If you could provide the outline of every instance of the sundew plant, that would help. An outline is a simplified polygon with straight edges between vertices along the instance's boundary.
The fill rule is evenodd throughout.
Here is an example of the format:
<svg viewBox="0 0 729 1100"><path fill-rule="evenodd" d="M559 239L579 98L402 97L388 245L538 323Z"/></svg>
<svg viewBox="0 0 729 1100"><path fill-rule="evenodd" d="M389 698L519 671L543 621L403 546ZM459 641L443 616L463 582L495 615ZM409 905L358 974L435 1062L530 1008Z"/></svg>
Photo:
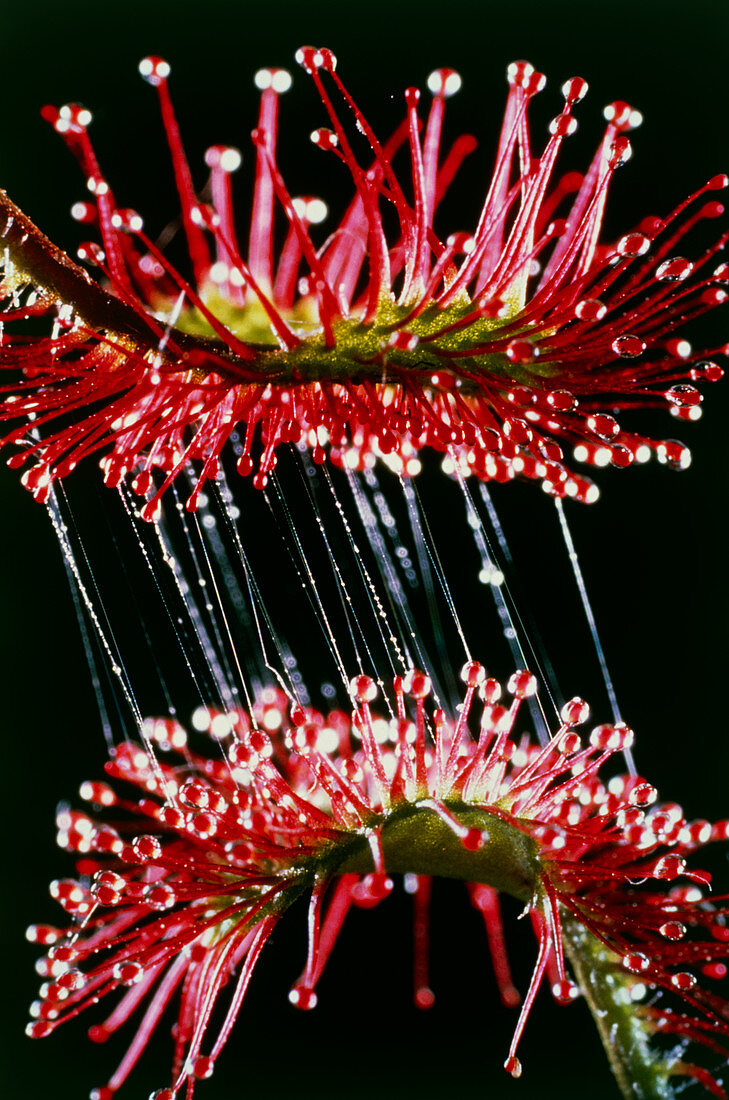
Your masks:
<svg viewBox="0 0 729 1100"><path fill-rule="evenodd" d="M413 1002L431 1008L429 911L439 879L456 879L483 920L500 1001L514 1016L513 1037L501 1060L512 1079L522 1076L521 1042L535 999L544 988L560 1006L580 999L592 1014L618 1087L626 1098L670 1098L686 1088L723 1098L729 1036L727 892L707 848L727 842L729 821L690 820L643 776L644 756L620 710L589 597L568 521L570 507L597 506L600 486L619 493L618 471L653 461L679 471L691 463L682 432L700 417L704 392L722 378L726 346L691 347L690 323L726 301L724 175L714 175L665 211L637 216L615 237L604 228L606 204L642 117L625 101L611 102L587 163L574 164L568 150L588 83L574 76L555 92L527 61L511 64L492 171L486 179L468 168L477 138L448 129L448 100L461 89L457 71L439 68L418 88L403 89L402 118L390 134L375 132L328 49L302 47L295 61L318 95L318 115L307 121L319 169L291 180L279 168L279 118L296 92L285 68L258 70L259 107L250 150L211 144L201 166L189 162L163 58L145 57L139 72L156 93L178 201L166 226L146 226L143 208L122 205L94 150L87 106L44 107L44 116L79 162L87 195L72 208L84 236L71 260L3 193L0 198L3 255L0 417L7 460L49 515L60 544L76 605L109 753L105 779L91 776L57 814L59 844L72 855L50 891L62 914L27 933L44 951L27 1035L38 1039L83 1023L98 1044L122 1030L128 1041L92 1100L132 1095L136 1062L171 1029L170 1070L153 1099L215 1095L214 1066L226 1043L245 1052L245 997L289 908L306 924L307 948L288 998L300 1010L316 1009L319 983L353 910L384 906L402 889L413 899ZM511 591L516 568L497 503L519 480L552 501L607 700L607 715L594 715L582 697L565 698L529 609ZM517 901L534 934L534 966L524 989L513 978L501 899ZM113 535L76 496L74 481L100 466ZM471 224L441 225L441 207L463 178L479 195ZM129 639L137 631L162 712L148 716ZM533 101L551 95L555 113L545 132L532 122ZM455 576L442 550L456 540L468 549Z"/></svg>

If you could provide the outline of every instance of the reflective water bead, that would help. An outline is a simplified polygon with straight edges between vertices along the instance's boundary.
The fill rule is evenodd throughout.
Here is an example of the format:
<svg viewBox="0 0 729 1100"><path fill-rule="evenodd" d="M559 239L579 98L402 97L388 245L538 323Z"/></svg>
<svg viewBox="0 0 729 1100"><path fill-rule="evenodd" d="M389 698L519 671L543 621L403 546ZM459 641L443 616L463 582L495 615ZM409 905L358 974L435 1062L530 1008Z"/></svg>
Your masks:
<svg viewBox="0 0 729 1100"><path fill-rule="evenodd" d="M116 800L116 796L113 790L106 783L85 781L81 785L79 789L80 797L86 801L92 802L98 805L108 807L114 805Z"/></svg>
<svg viewBox="0 0 729 1100"><path fill-rule="evenodd" d="M127 986L132 986L141 981L144 976L144 969L142 965L135 961L126 961L115 964L113 970L113 977L121 984Z"/></svg>
<svg viewBox="0 0 729 1100"><path fill-rule="evenodd" d="M510 1056L503 1065L505 1069L513 1078L519 1078L522 1073L522 1065L518 1058L514 1056Z"/></svg>
<svg viewBox="0 0 729 1100"><path fill-rule="evenodd" d="M630 749L634 742L634 731L624 723L621 722L615 725L608 747L615 751L624 751Z"/></svg>
<svg viewBox="0 0 729 1100"><path fill-rule="evenodd" d="M382 872L375 872L364 876L352 891L352 899L359 908L371 908L375 906L392 892L394 884L392 879Z"/></svg>
<svg viewBox="0 0 729 1100"><path fill-rule="evenodd" d="M124 899L123 893L109 886L101 885L95 885L92 889L93 894L99 905L106 906L114 906L120 904Z"/></svg>
<svg viewBox="0 0 729 1100"><path fill-rule="evenodd" d="M537 395L533 390L525 386L515 386L510 389L506 395L508 401L524 408L528 408L537 403Z"/></svg>
<svg viewBox="0 0 729 1100"><path fill-rule="evenodd" d="M589 87L588 83L583 77L574 77L567 80L562 86L561 91L567 103L571 106L580 101L586 94Z"/></svg>
<svg viewBox="0 0 729 1100"><path fill-rule="evenodd" d="M183 813L179 808L169 805L163 805L159 811L159 819L170 828L178 830L184 827L185 821L185 817Z"/></svg>
<svg viewBox="0 0 729 1100"><path fill-rule="evenodd" d="M95 242L87 241L81 243L77 248L76 253L79 259L85 262L91 266L96 265L100 266L105 264L106 258L105 251Z"/></svg>
<svg viewBox="0 0 729 1100"><path fill-rule="evenodd" d="M435 1003L435 993L428 987L420 987L415 992L414 998L415 1006L420 1009L425 1010L432 1008Z"/></svg>
<svg viewBox="0 0 729 1100"><path fill-rule="evenodd" d="M713 828L710 822L705 820L698 820L682 827L681 836L682 841L692 844L703 846L711 840L713 836Z"/></svg>
<svg viewBox="0 0 729 1100"><path fill-rule="evenodd" d="M603 113L604 118L611 123L616 128L622 131L627 130L632 130L640 126L643 120L641 112L632 107L629 103L621 100L616 100L605 106Z"/></svg>
<svg viewBox="0 0 729 1100"><path fill-rule="evenodd" d="M510 678L507 684L507 689L511 694L517 698L522 699L535 695L537 691L537 680L535 676L527 670L517 670Z"/></svg>
<svg viewBox="0 0 729 1100"><path fill-rule="evenodd" d="M607 307L600 301L596 299L585 299L577 304L575 308L575 315L579 320L592 321L601 320L605 315L607 311Z"/></svg>
<svg viewBox="0 0 729 1100"><path fill-rule="evenodd" d="M569 980L561 980L556 982L552 986L552 993L555 999L561 1003L565 1004L570 1003L580 996L580 989L575 983Z"/></svg>
<svg viewBox="0 0 729 1100"><path fill-rule="evenodd" d="M249 745L241 741L237 741L230 745L227 754L229 761L234 767L243 768L257 764L257 757Z"/></svg>
<svg viewBox="0 0 729 1100"><path fill-rule="evenodd" d="M612 747L611 744L615 731L615 726L608 724L603 724L594 728L590 734L590 744L595 748L604 750Z"/></svg>
<svg viewBox="0 0 729 1100"><path fill-rule="evenodd" d="M479 662L473 661L469 661L463 667L461 671L461 680L470 688L476 687L485 680L485 669Z"/></svg>
<svg viewBox="0 0 729 1100"><path fill-rule="evenodd" d="M486 831L473 827L465 830L459 837L460 842L465 849L469 851L480 851L488 841L489 835Z"/></svg>
<svg viewBox="0 0 729 1100"><path fill-rule="evenodd" d="M640 233L631 233L623 237L618 241L617 250L621 256L634 257L645 254L650 247L651 242L648 237Z"/></svg>
<svg viewBox="0 0 729 1100"><path fill-rule="evenodd" d="M502 692L502 684L496 679L488 676L479 688L479 696L484 702L490 705L495 703L501 698Z"/></svg>
<svg viewBox="0 0 729 1100"><path fill-rule="evenodd" d="M572 726L581 724L588 720L590 713L589 705L585 701L578 697L574 697L561 708L560 715L562 722L566 725Z"/></svg>
<svg viewBox="0 0 729 1100"><path fill-rule="evenodd" d="M195 1077L199 1079L208 1079L213 1075L214 1069L214 1062L212 1058L208 1056L200 1056L195 1060L194 1071Z"/></svg>
<svg viewBox="0 0 729 1100"><path fill-rule="evenodd" d="M553 390L548 393L546 398L547 402L555 411L562 412L572 411L577 405L577 401L574 395L570 392L566 390Z"/></svg>
<svg viewBox="0 0 729 1100"><path fill-rule="evenodd" d="M97 873L94 878L93 886L103 886L118 891L123 890L126 884L126 880L122 876L111 870L104 870Z"/></svg>
<svg viewBox="0 0 729 1100"><path fill-rule="evenodd" d="M506 346L507 359L512 363L529 363L537 352L530 340L517 339L519 340L511 340Z"/></svg>
<svg viewBox="0 0 729 1100"><path fill-rule="evenodd" d="M156 884L145 887L143 891L144 901L151 907L155 909L162 910L170 908L174 905L177 899L176 894L173 888L166 884Z"/></svg>
<svg viewBox="0 0 729 1100"><path fill-rule="evenodd" d="M669 921L660 926L659 930L662 936L673 941L677 941L681 939L686 935L687 929L685 925L678 921Z"/></svg>
<svg viewBox="0 0 729 1100"><path fill-rule="evenodd" d="M677 470L685 470L691 465L691 453L689 449L679 441L675 440L665 440L658 444L656 448L656 456L659 462Z"/></svg>
<svg viewBox="0 0 729 1100"><path fill-rule="evenodd" d="M56 979L56 984L59 989L70 992L79 990L84 987L86 980L85 975L80 971L76 969L68 969Z"/></svg>
<svg viewBox="0 0 729 1100"><path fill-rule="evenodd" d="M693 974L686 972L678 972L671 977L671 985L675 988L681 991L691 990L696 984L696 979Z"/></svg>
<svg viewBox="0 0 729 1100"><path fill-rule="evenodd" d="M47 954L49 960L57 961L62 963L71 961L77 957L77 952L75 948L68 944L61 944L50 948Z"/></svg>
<svg viewBox="0 0 729 1100"><path fill-rule="evenodd" d="M686 408L690 408L700 404L703 399L699 391L693 386L686 384L677 384L665 391L665 396L669 402L675 405Z"/></svg>
<svg viewBox="0 0 729 1100"><path fill-rule="evenodd" d="M518 446L522 446L531 442L532 438L532 433L527 424L524 420L513 418L504 418L502 426L503 432L510 442Z"/></svg>
<svg viewBox="0 0 729 1100"><path fill-rule="evenodd" d="M632 157L632 146L630 140L624 135L619 135L613 142L610 151L609 165L613 169L623 165Z"/></svg>
<svg viewBox="0 0 729 1100"><path fill-rule="evenodd" d="M218 168L227 173L231 173L237 171L242 162L242 157L240 152L237 148L221 145L215 145L208 148L204 155L204 160L206 165L211 168Z"/></svg>
<svg viewBox="0 0 729 1100"><path fill-rule="evenodd" d="M362 704L372 702L377 696L378 690L377 685L371 677L365 675L361 675L351 679L349 687L350 694L354 700Z"/></svg>
<svg viewBox="0 0 729 1100"><path fill-rule="evenodd" d="M192 819L189 823L192 832L201 839L208 839L216 835L218 828L218 824L215 818L211 813L205 812L201 812L195 815L191 815Z"/></svg>
<svg viewBox="0 0 729 1100"><path fill-rule="evenodd" d="M578 124L576 119L569 115L565 114L552 119L549 125L549 130L550 134L564 137L572 135L577 130Z"/></svg>
<svg viewBox="0 0 729 1100"><path fill-rule="evenodd" d="M50 1034L54 1027L53 1023L47 1020L37 1020L28 1024L25 1029L25 1034L31 1038L42 1038Z"/></svg>
<svg viewBox="0 0 729 1100"><path fill-rule="evenodd" d="M297 63L309 73L314 73L317 69L322 68L328 72L334 72L336 68L337 60L332 51L326 48L302 47L295 52L295 59Z"/></svg>
<svg viewBox="0 0 729 1100"><path fill-rule="evenodd" d="M252 729L249 735L249 742L256 755L261 758L269 758L273 752L273 748L269 735L262 729ZM277 728L280 724L281 714L276 708L268 707L264 715L264 723L272 729ZM208 791L208 805L214 809L215 792Z"/></svg>
<svg viewBox="0 0 729 1100"><path fill-rule="evenodd" d="M180 789L179 794L180 800L186 804L197 809L207 809L209 805L209 792L207 787L203 784L192 780L187 780Z"/></svg>
<svg viewBox="0 0 729 1100"><path fill-rule="evenodd" d="M645 816L642 810L637 807L631 807L621 810L617 815L616 820L619 827L625 829L632 826L641 825L644 821Z"/></svg>
<svg viewBox="0 0 729 1100"><path fill-rule="evenodd" d="M611 347L614 353L619 356L625 358L632 358L640 356L646 349L646 345L640 337L633 335L628 334L617 337L612 343Z"/></svg>
<svg viewBox="0 0 729 1100"><path fill-rule="evenodd" d="M433 95L447 98L453 95L459 91L461 87L462 81L460 74L452 69L448 68L440 68L430 73L427 79L427 86L429 90Z"/></svg>
<svg viewBox="0 0 729 1100"><path fill-rule="evenodd" d="M499 733L503 733L508 732L511 726L511 715L509 709L501 705L496 704L485 706L482 715L482 725L484 729L489 729L494 732Z"/></svg>
<svg viewBox="0 0 729 1100"><path fill-rule="evenodd" d="M614 417L608 414L598 414L590 415L587 419L587 427L602 439L609 440L619 433L619 426Z"/></svg>
<svg viewBox="0 0 729 1100"><path fill-rule="evenodd" d="M301 985L296 985L290 991L288 995L289 1002L293 1005L303 1010L310 1010L316 1007L318 1000L317 994L314 990Z"/></svg>
<svg viewBox="0 0 729 1100"><path fill-rule="evenodd" d="M294 727L303 726L307 720L306 710L299 704L293 704L290 710L290 719L291 723Z"/></svg>
<svg viewBox="0 0 729 1100"><path fill-rule="evenodd" d="M254 84L259 90L264 91L271 89L278 94L282 94L288 91L292 84L292 78L288 70L281 68L262 68L255 73L254 78Z"/></svg>
<svg viewBox="0 0 729 1100"><path fill-rule="evenodd" d="M405 689L413 698L420 699L424 699L430 694L432 687L430 678L426 673L415 670L411 670L407 675L405 679Z"/></svg>
<svg viewBox="0 0 729 1100"><path fill-rule="evenodd" d="M648 970L650 963L648 957L644 954L640 952L633 952L623 956L622 960L622 965L628 970L635 973L642 973Z"/></svg>
<svg viewBox="0 0 729 1100"><path fill-rule="evenodd" d="M80 201L82 202L75 202L71 208L71 214L72 218L82 224L92 224L96 222L97 218L97 209L94 203Z"/></svg>
<svg viewBox="0 0 729 1100"><path fill-rule="evenodd" d="M620 444L616 444L610 448L611 462L612 465L619 468L626 468L634 462L636 457L632 450Z"/></svg>
<svg viewBox="0 0 729 1100"><path fill-rule="evenodd" d="M660 281L682 281L688 277L693 270L693 264L689 261L681 257L676 257L663 262L656 270L656 279Z"/></svg>
<svg viewBox="0 0 729 1100"><path fill-rule="evenodd" d="M135 837L132 841L131 848L138 859L145 861L159 859L162 854L162 847L157 837L149 835L142 835Z"/></svg>
<svg viewBox="0 0 729 1100"><path fill-rule="evenodd" d="M636 785L631 791L628 797L628 801L635 806L643 806L653 804L657 799L658 793L655 787L647 783L643 782Z"/></svg>
<svg viewBox="0 0 729 1100"><path fill-rule="evenodd" d="M681 875L685 870L685 861L682 857L672 854L661 857L654 865L652 874L656 878L669 881Z"/></svg>
<svg viewBox="0 0 729 1100"><path fill-rule="evenodd" d="M560 754L565 755L572 755L580 750L582 746L581 739L578 734L571 732L566 732L561 737L555 747Z"/></svg>
<svg viewBox="0 0 729 1100"><path fill-rule="evenodd" d="M155 86L160 84L169 77L171 70L169 63L159 56L152 55L146 57L141 60L138 66L138 71L147 82Z"/></svg>
<svg viewBox="0 0 729 1100"><path fill-rule="evenodd" d="M694 364L690 371L690 376L693 381L699 381L716 382L723 378L725 371L719 364L713 361L707 360Z"/></svg>
<svg viewBox="0 0 729 1100"><path fill-rule="evenodd" d="M30 942L46 946L54 943L65 934L64 931L53 926L40 924L30 924L26 930L26 939Z"/></svg>

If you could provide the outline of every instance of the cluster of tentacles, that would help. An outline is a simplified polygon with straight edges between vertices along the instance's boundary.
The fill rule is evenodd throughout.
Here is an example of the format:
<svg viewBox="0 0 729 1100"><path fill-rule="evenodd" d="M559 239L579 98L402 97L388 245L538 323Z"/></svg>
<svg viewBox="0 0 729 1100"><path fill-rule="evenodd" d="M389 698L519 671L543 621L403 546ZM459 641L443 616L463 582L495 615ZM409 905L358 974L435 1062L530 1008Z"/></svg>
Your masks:
<svg viewBox="0 0 729 1100"><path fill-rule="evenodd" d="M170 1003L177 1000L172 1082L152 1095L158 1100L193 1094L196 1079L209 1077L242 1004L253 969L278 918L296 899L308 894L309 950L304 970L289 994L293 1004L310 1009L316 1002L315 989L350 906L378 905L393 888L392 874L403 874L416 906L415 1000L424 1009L433 1002L422 944L433 875L461 879L483 914L502 1000L518 1005L501 932L499 891L525 903L538 941L538 955L505 1065L513 1075L521 1073L515 1050L537 991L547 975L558 1001L586 995L626 1096L672 1096L668 1081L679 1074L697 1079L716 1096L726 1096L714 1071L685 1060L687 1041L725 1056L729 1045L729 1002L705 986L725 976L729 945L726 899L710 897L708 873L687 867L686 857L713 840L726 840L729 823L687 822L676 804L659 804L656 790L641 777L603 777L609 757L630 746L634 735L626 726L600 725L583 738L575 728L587 722L590 708L578 698L564 706L561 725L543 748L515 732L521 701L536 691L536 678L526 671L513 674L504 700L501 685L474 661L464 667L465 696L455 718L432 706L429 678L416 670L395 680L391 718L372 710L379 688L363 675L351 681L352 712L322 713L290 703L279 689L267 689L249 714L200 709L193 725L215 745L202 753L171 718L148 721L144 745L121 744L106 769L116 784L85 782L80 792L94 807L90 814L64 809L58 820L61 845L77 854L81 878L54 882L51 892L73 919L69 927L33 926L30 938L49 947L30 1035L41 1036L108 996L114 1003L105 1020L89 1030L101 1042L143 1008L138 1030L115 1074L91 1096L109 1100L127 1077ZM213 1013L226 986L231 990L222 1022ZM578 983L567 976L565 953Z"/></svg>
<svg viewBox="0 0 729 1100"><path fill-rule="evenodd" d="M545 78L524 61L509 66L509 91L494 168L475 228L443 237L434 226L439 203L476 142L466 134L443 148L444 102L461 84L455 71L439 69L427 81L433 99L425 123L418 114L420 92L407 89L405 120L382 144L342 83L331 51L304 47L296 56L320 93L328 126L313 130L313 142L340 163L353 189L350 203L325 236L317 229L327 210L320 198L291 197L276 161L278 101L291 82L284 69L259 71L260 115L254 134L256 169L247 247L240 242L231 195L231 174L242 160L237 150L214 145L205 156L211 174L202 199L194 184L167 89L168 64L157 57L143 60L140 71L158 92L189 254L189 271L177 271L145 230L139 213L119 208L87 135L91 112L75 105L45 109L46 116L78 159L92 198L73 207L79 222L97 227L101 243L84 242L78 254L101 275L99 283L53 246L8 198L1 198L5 310L0 366L8 372L0 416L12 425L3 442L19 445L9 462L24 467L23 481L40 499L86 456L100 452L109 484L130 475L153 517L162 489L193 462L199 486L216 474L223 448L231 438L239 471L263 486L283 444L297 444L352 470L383 459L402 475L417 473L423 448L441 452L448 470L487 479L536 478L553 495L593 501L597 486L573 469L566 448L581 462L624 467L651 457L681 469L691 460L686 446L674 440L656 441L620 426L616 414L637 407L665 406L680 420L697 418L702 396L694 383L719 379L721 347L695 353L675 327L726 300L727 264L712 265L727 235L692 261L675 253L695 223L723 212L714 196L728 181L717 175L664 218L650 217L618 240L602 240L602 219L613 174L631 153L627 133L641 118L622 101L606 108L607 129L585 174L556 169L561 146L577 126L573 110L588 86L578 77L563 85L564 103L541 154L534 155L527 113ZM48 320L47 335L23 335L23 323L40 316Z"/></svg>

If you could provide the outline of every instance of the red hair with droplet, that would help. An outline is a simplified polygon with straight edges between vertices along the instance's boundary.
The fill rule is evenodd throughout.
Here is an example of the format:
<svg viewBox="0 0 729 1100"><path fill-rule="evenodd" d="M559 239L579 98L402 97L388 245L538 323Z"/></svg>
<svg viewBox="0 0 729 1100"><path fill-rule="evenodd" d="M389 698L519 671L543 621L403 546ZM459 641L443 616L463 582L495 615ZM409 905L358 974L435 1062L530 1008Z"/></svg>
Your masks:
<svg viewBox="0 0 729 1100"><path fill-rule="evenodd" d="M456 72L438 69L427 81L433 100L424 122L417 88L405 91L406 119L383 145L340 79L330 50L303 48L296 57L317 87L329 125L312 131L313 143L343 164L355 191L347 209L325 237L316 229L326 210L320 198L292 196L277 164L279 98L291 82L284 69L264 69L255 77L262 99L254 140L255 178L247 250L240 243L229 178L241 162L239 151L215 145L208 150L209 202L198 198L168 91L169 64L157 57L143 60L140 72L156 88L170 151L190 272L179 272L145 231L139 213L119 208L88 139L89 111L72 105L43 112L81 163L93 200L73 207L81 223L96 223L102 243L83 243L79 255L100 273L100 285L55 249L9 200L4 199L6 323L41 314L55 319L48 336L5 335L0 365L16 374L6 385L0 416L15 423L4 442L21 445L10 464L26 465L23 481L41 499L84 458L98 451L109 484L129 475L152 516L162 490L192 462L199 487L215 474L229 438L241 473L264 485L283 444L310 448L315 459L357 468L382 459L406 476L418 472L423 449L442 453L447 469L505 481L517 475L536 478L551 494L593 500L598 490L564 456L568 447L582 463L625 466L652 456L679 469L689 464L689 451L675 440L657 442L620 426L615 413L637 407L666 406L679 421L698 418L702 396L694 383L721 378L723 346L696 353L676 328L726 300L727 265L710 266L726 235L692 262L673 253L694 224L723 212L713 195L728 182L717 175L664 218L648 218L618 240L603 240L603 213L614 173L631 155L627 132L641 120L637 111L619 101L606 108L607 129L585 174L556 170L562 145L577 127L574 112L588 85L578 77L567 82L543 152L535 156L527 110L546 80L525 62L514 63L494 168L475 229L443 237L435 222L439 203L475 142L465 135L443 148L444 101L461 86ZM354 134L345 126L338 102L354 113Z"/></svg>
<svg viewBox="0 0 729 1100"><path fill-rule="evenodd" d="M350 906L373 907L386 899L400 873L415 902L415 1004L432 1006L427 957L429 898L434 877L464 880L473 905L482 913L502 1002L519 1005L504 944L498 895L508 893L526 905L538 944L537 959L505 1065L515 1077L522 1071L515 1052L536 993L547 976L557 1001L568 1002L584 993L601 1031L619 1083L651 1083L668 1096L674 1076L696 1078L718 1098L726 1095L711 1070L686 1060L687 1043L726 1055L729 1039L726 1000L710 987L727 973L726 899L708 894L709 874L691 868L686 858L713 840L727 840L727 823L687 822L676 804L658 804L656 790L640 776L602 778L609 759L632 745L633 733L624 725L598 725L585 741L575 728L589 720L589 707L579 698L565 704L560 727L543 747L514 736L522 701L536 691L536 678L524 670L510 677L506 702L499 682L472 660L463 669L464 695L455 719L430 704L430 678L416 670L395 679L392 718L377 714L378 685L363 674L351 681L352 714L292 707L279 689L265 690L251 714L200 709L193 724L216 741L216 753L199 752L176 721L157 719L145 725L146 748L124 742L106 768L114 784L85 782L80 793L96 807L90 814L63 808L58 819L60 845L78 854L80 879L52 883L51 893L75 921L69 927L33 926L29 937L50 949L40 968L46 978L28 1033L39 1038L109 996L116 1001L103 1023L92 1025L90 1036L101 1043L144 1006L136 1034L110 1082L91 1095L107 1100L122 1086L172 1001L177 1002L172 1083L153 1096L171 1100L183 1090L192 1098L197 1079L209 1077L241 1007L253 970L280 916L302 895L308 895L308 957L289 999L303 1010L316 1007L318 983ZM223 1022L210 1042L213 1009L228 985L232 988ZM660 1049L661 1035L682 1040L682 1056Z"/></svg>

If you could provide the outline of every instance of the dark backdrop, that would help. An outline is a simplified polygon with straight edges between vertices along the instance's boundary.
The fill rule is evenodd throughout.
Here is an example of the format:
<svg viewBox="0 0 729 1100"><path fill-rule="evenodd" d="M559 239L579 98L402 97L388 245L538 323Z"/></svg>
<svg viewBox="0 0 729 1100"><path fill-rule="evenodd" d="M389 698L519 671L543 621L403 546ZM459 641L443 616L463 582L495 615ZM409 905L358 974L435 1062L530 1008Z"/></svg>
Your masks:
<svg viewBox="0 0 729 1100"><path fill-rule="evenodd" d="M223 2L98 5L72 0L57 5L41 0L3 13L2 187L57 241L72 251L80 236L67 211L83 193L76 167L37 112L45 102L81 101L95 111L94 139L119 197L160 225L173 208L154 96L135 74L140 56L155 51L172 61L174 96L193 163L213 140L245 146L256 112L251 76L263 64L292 66L292 53L303 42L332 46L348 83L372 118L386 130L399 115L402 89L443 63L461 71L465 88L450 107L452 133L461 125L484 139L473 173L491 157L503 102L506 62L524 56L548 74L551 83L535 113L541 127L556 110L561 81L579 73L592 85L568 157L582 167L600 135L602 103L624 97L642 110L647 121L634 137L635 156L616 181L607 228L618 235L646 213L663 213L710 175L729 167L725 122L728 97L725 65L729 12L723 2L497 3L280 3L270 6ZM439 1096L446 1092L520 1098L617 1096L584 1005L558 1010L545 996L529 1024L523 1046L524 1078L515 1084L500 1071L513 1020L498 1008L479 927L458 889L442 889L433 929L437 1007L426 1017L409 1007L409 914L399 904L353 919L314 1014L298 1014L285 1003L288 984L298 973L304 947L302 920L279 932L213 1082L200 1086L201 1100L239 1096ZM596 507L569 509L625 716L639 732L638 765L692 815L725 816L727 763L725 706L727 586L725 580L726 422L729 394L726 385L709 392L703 420L679 433L694 449L694 465L683 475L656 468L598 474L604 495ZM71 867L53 845L54 804L100 771L104 756L94 701L59 554L46 516L7 470L0 472L4 525L0 543L3 621L1 648L6 853L2 912L6 1017L2 1032L7 1096L77 1098L104 1081L118 1052L88 1046L78 1025L36 1045L23 1038L26 1005L34 996L33 949L23 944L22 930L29 921L57 919L45 884ZM513 486L498 496L522 566L525 596L549 643L566 694L599 692L549 505L535 486ZM306 79L295 74L295 88L286 98L283 168L299 190L318 189L307 134L322 118ZM163 1035L121 1096L142 1097L166 1080L167 1042ZM528 936L512 939L522 983L535 954ZM467 193L450 204L456 228L462 228L471 199ZM458 568L463 551L457 536L445 540L447 565ZM721 340L721 318L703 327L706 343ZM679 434L664 416L656 434Z"/></svg>

